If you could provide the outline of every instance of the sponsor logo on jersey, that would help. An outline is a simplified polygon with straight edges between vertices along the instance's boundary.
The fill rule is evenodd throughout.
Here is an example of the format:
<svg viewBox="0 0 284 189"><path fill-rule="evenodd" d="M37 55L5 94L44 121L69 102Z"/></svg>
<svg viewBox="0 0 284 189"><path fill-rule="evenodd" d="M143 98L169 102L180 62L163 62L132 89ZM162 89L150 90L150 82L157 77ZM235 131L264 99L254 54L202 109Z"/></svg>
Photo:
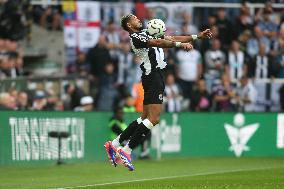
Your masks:
<svg viewBox="0 0 284 189"><path fill-rule="evenodd" d="M159 98L158 96L159 100L163 100L163 95L161 94L159 94Z"/></svg>

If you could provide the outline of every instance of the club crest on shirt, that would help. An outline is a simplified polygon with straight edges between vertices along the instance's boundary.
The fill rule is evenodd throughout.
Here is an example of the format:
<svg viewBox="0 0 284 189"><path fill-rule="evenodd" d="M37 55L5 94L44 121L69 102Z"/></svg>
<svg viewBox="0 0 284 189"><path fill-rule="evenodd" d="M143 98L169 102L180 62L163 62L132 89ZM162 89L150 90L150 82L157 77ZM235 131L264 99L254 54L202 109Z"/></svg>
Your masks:
<svg viewBox="0 0 284 189"><path fill-rule="evenodd" d="M159 98L158 96L159 100L163 100L163 95L161 94L159 94Z"/></svg>

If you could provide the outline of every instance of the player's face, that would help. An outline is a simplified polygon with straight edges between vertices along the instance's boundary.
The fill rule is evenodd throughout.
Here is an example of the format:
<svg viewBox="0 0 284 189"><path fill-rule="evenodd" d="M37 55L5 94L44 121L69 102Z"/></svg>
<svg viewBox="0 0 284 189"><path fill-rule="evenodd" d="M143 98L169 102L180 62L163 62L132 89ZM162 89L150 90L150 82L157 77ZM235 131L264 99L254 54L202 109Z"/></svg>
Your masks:
<svg viewBox="0 0 284 189"><path fill-rule="evenodd" d="M128 26L130 29L135 31L136 30L141 31L143 28L142 22L135 16L132 16L128 23Z"/></svg>

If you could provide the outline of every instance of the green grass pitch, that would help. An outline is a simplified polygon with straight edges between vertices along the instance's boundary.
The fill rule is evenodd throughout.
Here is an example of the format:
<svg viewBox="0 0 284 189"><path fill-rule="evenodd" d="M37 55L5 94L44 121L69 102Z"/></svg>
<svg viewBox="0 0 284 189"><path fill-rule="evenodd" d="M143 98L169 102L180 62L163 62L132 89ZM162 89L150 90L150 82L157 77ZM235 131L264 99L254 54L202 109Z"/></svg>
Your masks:
<svg viewBox="0 0 284 189"><path fill-rule="evenodd" d="M178 159L166 159L159 161L135 161L134 163L136 170L130 173L126 168L121 166L116 168L112 167L108 162L69 164L58 166L53 165L35 166L4 166L0 167L0 189L42 189L46 188L77 189L78 188L99 189L186 189L190 188L195 189L209 189L213 188L220 189L228 189L235 188L240 189L244 188L251 189L257 188L278 189L284 188L284 158L182 158Z"/></svg>

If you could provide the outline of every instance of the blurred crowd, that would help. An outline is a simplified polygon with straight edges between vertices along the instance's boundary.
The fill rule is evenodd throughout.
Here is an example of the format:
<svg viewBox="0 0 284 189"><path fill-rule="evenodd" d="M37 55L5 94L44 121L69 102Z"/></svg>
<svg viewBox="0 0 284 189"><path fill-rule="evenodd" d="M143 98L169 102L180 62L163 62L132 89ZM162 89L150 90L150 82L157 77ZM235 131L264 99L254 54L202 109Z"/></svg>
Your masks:
<svg viewBox="0 0 284 189"><path fill-rule="evenodd" d="M284 78L284 10L274 10L269 2L264 8L257 9L253 15L245 1L238 11L237 17L232 18L227 15L227 10L223 8L215 9L199 27L192 22L192 14L182 13L183 21L178 28L178 33L169 27L167 35L186 35L195 34L207 28L211 29L214 37L210 40L194 41L194 50L187 52L177 49L165 49L165 57L168 65L165 71L165 77L166 85L164 99L164 110L168 112L191 111L201 112L206 111L256 111L255 107L258 95L258 90L254 84L255 80L261 79ZM124 112L141 112L143 108L143 89L140 79L141 74L140 67L140 60L131 51L128 34L121 29L118 23L110 21L105 25L100 26L102 30L97 45L85 52L79 52L75 63L67 65L66 72L70 75L82 76L89 79L91 88L90 94L85 94L81 88L72 83L64 86L65 98L59 98L46 91L35 91L30 95L26 92L18 92L14 94L10 92L0 94L0 106L14 109L47 110L102 111L111 111L118 106L123 107ZM20 49L16 42L6 39L0 41L0 78L11 77L23 74L22 69L22 57ZM61 11L59 7L49 8L37 7L33 13L40 15L35 21L45 28L53 30L61 29ZM155 17L155 10L149 9L143 23ZM284 109L284 86L279 91L281 108Z"/></svg>
<svg viewBox="0 0 284 189"><path fill-rule="evenodd" d="M49 30L58 30L62 29L63 18L62 17L62 9L60 5L55 6L49 6L44 4L42 5L32 5L30 0L0 0L0 38L3 38L13 40L20 40L24 38L29 39L31 34L31 28L32 24L37 24L40 26Z"/></svg>
<svg viewBox="0 0 284 189"><path fill-rule="evenodd" d="M13 78L24 75L23 66L23 51L17 42L12 40L6 39L0 39L0 79Z"/></svg>
<svg viewBox="0 0 284 189"><path fill-rule="evenodd" d="M51 6L39 5L33 6L30 4L30 0L0 0L0 79L11 78L16 78L16 77L29 75L29 73L25 72L23 68L24 54L23 49L20 45L18 41L25 39L29 41L31 37L31 28L32 24L37 24L46 29L51 30L58 30L62 29L62 15L61 6Z"/></svg>
<svg viewBox="0 0 284 189"><path fill-rule="evenodd" d="M268 2L264 8L258 9L253 16L247 4L243 3L238 15L234 19L229 19L226 9L220 8L208 16L207 20L199 26L192 23L191 15L187 13L182 14L183 20L178 29L178 34L175 29L168 28L168 32L175 31L175 33L168 33L168 35L186 35L195 34L207 28L211 29L214 35L213 39L201 41L196 41L194 45L195 49L189 52L177 49L165 49L165 55L168 65L165 71L166 78L165 101L165 111L171 112L188 111L256 111L255 106L257 102L258 90L254 85L254 81L260 79L284 78L284 14L283 10L276 12ZM98 87L98 92L95 96L96 109L109 111L116 106L130 101L127 106L132 106L138 111L142 110L137 106L137 101L141 102L141 96L137 95L141 89L139 60L131 51L128 35L121 30L118 24L111 21L107 25L102 27L102 32L97 45L85 53L80 53L75 64L69 66L66 72L84 75L91 75L94 82ZM154 10L148 9L144 23L153 18L155 14ZM283 102L283 92L283 87L279 89L280 98Z"/></svg>

